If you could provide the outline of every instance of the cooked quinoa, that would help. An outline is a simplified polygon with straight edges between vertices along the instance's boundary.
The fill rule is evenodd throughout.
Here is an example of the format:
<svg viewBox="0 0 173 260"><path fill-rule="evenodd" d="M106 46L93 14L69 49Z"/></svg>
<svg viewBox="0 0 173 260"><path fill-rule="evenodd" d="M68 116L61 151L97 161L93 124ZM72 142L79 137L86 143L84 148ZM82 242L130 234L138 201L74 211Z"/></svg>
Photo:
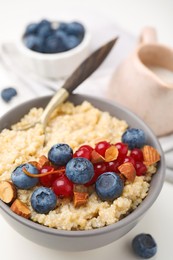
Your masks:
<svg viewBox="0 0 173 260"><path fill-rule="evenodd" d="M0 145L4 148L0 150L0 180L10 180L12 171L19 165L31 161L37 161L41 155L47 155L51 146L57 143L67 143L74 151L83 144L87 144L93 146L100 141L106 140L112 143L116 143L120 141L122 135L128 126L126 122L113 117L107 112L103 112L94 107L85 100L81 105L75 106L69 102L64 103L55 110L51 116L46 128L46 143L44 147L44 135L42 127L39 123L34 127L25 131L16 131L28 122L34 122L41 116L43 109L32 108L28 114L24 116L20 122L12 126L12 130L4 129L0 134ZM126 182L122 195L112 202L101 201L93 190L88 191L90 195L87 204L78 208L74 207L73 202L68 199L58 199L57 205L56 209L51 211L47 214L39 214L32 209L30 202L30 197L34 189L28 190L22 190L18 189L18 198L29 206L31 213L31 219L34 221L49 227L67 230L84 230L102 227L116 222L133 210L138 206L147 195L149 189L151 177L156 171L155 164L148 168L146 175L140 177L136 176L135 181L131 183ZM83 190L88 189L85 187L75 187Z"/></svg>

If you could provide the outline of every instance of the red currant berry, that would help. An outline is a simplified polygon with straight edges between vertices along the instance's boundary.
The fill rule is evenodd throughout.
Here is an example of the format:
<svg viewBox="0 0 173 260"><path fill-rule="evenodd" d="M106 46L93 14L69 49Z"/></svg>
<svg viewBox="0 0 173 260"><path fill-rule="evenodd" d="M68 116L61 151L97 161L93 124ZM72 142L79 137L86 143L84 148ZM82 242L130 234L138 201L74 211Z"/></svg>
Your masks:
<svg viewBox="0 0 173 260"><path fill-rule="evenodd" d="M141 150L137 148L135 148L131 151L130 156L134 158L135 161L143 161L143 154Z"/></svg>
<svg viewBox="0 0 173 260"><path fill-rule="evenodd" d="M130 162L131 163L135 166L135 162L134 158L130 156L126 156L123 162L124 163Z"/></svg>
<svg viewBox="0 0 173 260"><path fill-rule="evenodd" d="M73 193L73 183L65 176L67 175L63 175L59 177L55 180L54 181L52 185L52 188L54 192L57 196L62 198L67 197L72 197Z"/></svg>
<svg viewBox="0 0 173 260"><path fill-rule="evenodd" d="M119 172L118 167L119 167L121 163L117 160L113 160L115 161L107 162L106 165L106 170L112 172L117 172L115 173Z"/></svg>
<svg viewBox="0 0 173 260"><path fill-rule="evenodd" d="M94 164L94 171L96 174L98 176L106 171L106 163L102 162L104 163L98 163Z"/></svg>
<svg viewBox="0 0 173 260"><path fill-rule="evenodd" d="M106 167L106 163L102 162L104 163L95 163L94 166L94 175L92 179L87 183L84 185L88 187L89 186L95 183L97 179L102 173L106 172L107 168Z"/></svg>
<svg viewBox="0 0 173 260"><path fill-rule="evenodd" d="M78 150L74 153L73 157L82 157L87 159L90 160L91 156L91 155L90 151L86 148L85 147L83 148Z"/></svg>
<svg viewBox="0 0 173 260"><path fill-rule="evenodd" d="M117 143L115 145L117 148L119 152L117 160L121 162L123 161L128 152L128 146L125 144L121 142Z"/></svg>
<svg viewBox="0 0 173 260"><path fill-rule="evenodd" d="M145 175L146 171L147 171L147 167L141 162L137 162L135 163L136 175L139 176Z"/></svg>
<svg viewBox="0 0 173 260"><path fill-rule="evenodd" d="M105 151L111 146L109 142L105 141L104 141L97 143L95 147L95 151L104 157L105 155Z"/></svg>
<svg viewBox="0 0 173 260"><path fill-rule="evenodd" d="M57 179L57 175L55 174L51 174L45 176L39 177L39 180L40 184L46 187L50 187L55 179L55 175L56 175L56 177ZM41 175L43 173L51 172L50 171L54 170L54 167L50 166L43 166L40 171Z"/></svg>
<svg viewBox="0 0 173 260"><path fill-rule="evenodd" d="M94 150L91 146L87 145L83 145L78 149L82 150L81 149L85 148L90 151L90 153Z"/></svg>

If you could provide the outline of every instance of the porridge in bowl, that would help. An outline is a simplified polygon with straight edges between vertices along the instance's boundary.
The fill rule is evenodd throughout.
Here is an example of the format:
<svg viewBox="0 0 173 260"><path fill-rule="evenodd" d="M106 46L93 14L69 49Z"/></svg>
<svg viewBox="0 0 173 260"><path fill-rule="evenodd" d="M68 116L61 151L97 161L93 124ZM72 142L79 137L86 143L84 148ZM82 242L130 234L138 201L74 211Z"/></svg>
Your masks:
<svg viewBox="0 0 173 260"><path fill-rule="evenodd" d="M157 162L161 159L155 148L147 144L144 133L141 129L129 128L126 122L111 116L108 112L104 112L94 107L89 102L85 101L82 104L75 106L70 102L66 102L60 106L53 112L46 128L46 139L44 145L44 135L42 127L38 124L33 128L26 131L16 131L27 122L36 120L42 113L42 108L32 108L28 114L24 116L20 122L12 126L12 130L4 129L0 135L0 142L4 149L0 151L0 198L9 205L14 212L33 221L49 227L65 230L88 230L103 227L114 223L120 220L134 210L142 201L146 197L149 190L151 178L157 171ZM7 197L11 196L11 201L5 201L7 193ZM4 191L4 186L9 188Z"/></svg>

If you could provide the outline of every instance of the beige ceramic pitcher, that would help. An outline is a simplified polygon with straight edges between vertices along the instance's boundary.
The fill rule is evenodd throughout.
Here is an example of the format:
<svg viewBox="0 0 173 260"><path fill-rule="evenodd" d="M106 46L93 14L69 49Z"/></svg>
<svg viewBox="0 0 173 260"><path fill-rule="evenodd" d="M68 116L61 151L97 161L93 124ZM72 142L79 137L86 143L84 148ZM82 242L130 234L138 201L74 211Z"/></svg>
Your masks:
<svg viewBox="0 0 173 260"><path fill-rule="evenodd" d="M110 99L113 99L127 107L137 114L152 128L156 135L161 136L169 133L173 131L173 50L166 46L157 43L155 28L146 27L142 32L139 40L139 44L132 54L117 68L112 77L108 88L107 95Z"/></svg>

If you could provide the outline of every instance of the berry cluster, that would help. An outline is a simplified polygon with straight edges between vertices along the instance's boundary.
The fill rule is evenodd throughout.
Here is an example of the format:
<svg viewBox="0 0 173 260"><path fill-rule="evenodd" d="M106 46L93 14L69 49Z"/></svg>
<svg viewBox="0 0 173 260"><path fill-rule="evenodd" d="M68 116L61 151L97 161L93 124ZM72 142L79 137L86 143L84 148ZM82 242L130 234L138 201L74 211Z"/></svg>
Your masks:
<svg viewBox="0 0 173 260"><path fill-rule="evenodd" d="M41 157L40 162L31 162L18 166L12 173L11 179L17 188L24 189L29 189L37 185L42 185L36 189L31 197L31 204L35 211L42 213L46 213L54 208L56 204L55 197L64 198L72 198L74 194L74 184L81 184L87 187L91 185L95 184L95 190L99 198L104 201L106 200L111 201L122 194L126 177L127 177L126 172L122 171L122 165L126 165L126 171L127 169L127 165L130 165L133 171L133 176L140 176L146 174L147 168L144 162L143 153L141 149L144 144L144 140L141 140L141 136L145 137L141 129L137 135L138 129L128 129L122 137L122 142L112 144L106 141L102 141L96 144L94 148L88 145L83 145L74 153L69 145L60 143L52 146L48 153L48 158L44 156ZM44 196L46 198L44 204L43 201ZM128 149L130 145L133 149ZM46 203L47 200L50 203Z"/></svg>
<svg viewBox="0 0 173 260"><path fill-rule="evenodd" d="M84 37L85 33L85 29L83 25L81 23L77 22L72 22L68 23L62 22L56 24L51 22L47 20L43 20L37 23L32 23L27 26L24 35L23 40L26 47L34 51L42 53L57 53L67 51L79 45L82 41Z"/></svg>

